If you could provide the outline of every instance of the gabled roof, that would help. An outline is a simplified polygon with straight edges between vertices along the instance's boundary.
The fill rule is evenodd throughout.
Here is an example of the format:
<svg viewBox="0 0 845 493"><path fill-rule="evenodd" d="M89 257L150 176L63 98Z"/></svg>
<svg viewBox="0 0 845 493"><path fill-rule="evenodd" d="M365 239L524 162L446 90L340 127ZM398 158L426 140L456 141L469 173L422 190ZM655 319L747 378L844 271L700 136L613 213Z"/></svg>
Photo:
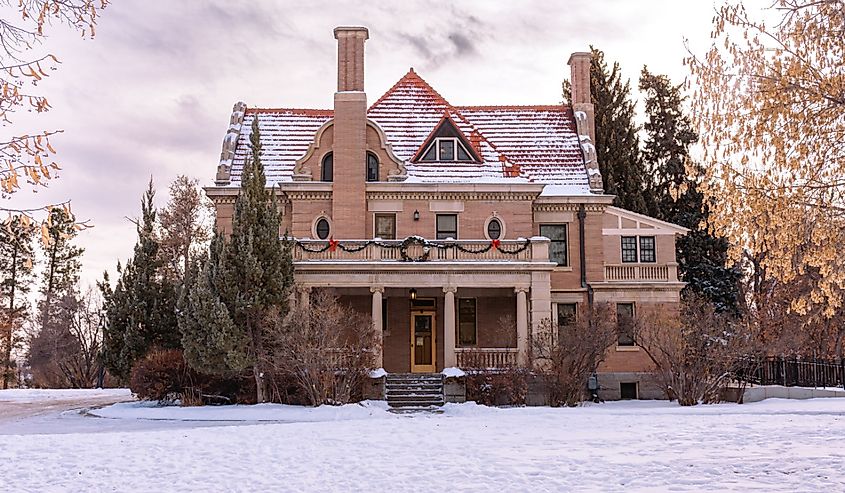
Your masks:
<svg viewBox="0 0 845 493"><path fill-rule="evenodd" d="M482 160L478 154L478 152L464 134L459 129L447 111L438 123L423 142L411 160L416 163L421 160L435 138L446 136L458 138L472 160L476 162L481 162ZM477 132L473 135L478 135Z"/></svg>
<svg viewBox="0 0 845 493"><path fill-rule="evenodd" d="M590 194L590 189L574 115L570 107L559 105L535 106L453 106L414 71L410 70L368 109L367 116L381 127L396 156L406 163L408 182L465 183L503 182L508 183L530 182L556 185L567 194ZM237 139L231 171L231 184L237 186L241 168L248 151L249 131L253 118L258 118L264 145L264 162L269 184L291 180L295 161L304 155L317 130L334 115L331 110L281 109L247 109ZM481 159L481 163L463 162L436 163L411 161L443 118L447 113L459 131L470 140L473 150ZM506 174L505 166L513 172Z"/></svg>

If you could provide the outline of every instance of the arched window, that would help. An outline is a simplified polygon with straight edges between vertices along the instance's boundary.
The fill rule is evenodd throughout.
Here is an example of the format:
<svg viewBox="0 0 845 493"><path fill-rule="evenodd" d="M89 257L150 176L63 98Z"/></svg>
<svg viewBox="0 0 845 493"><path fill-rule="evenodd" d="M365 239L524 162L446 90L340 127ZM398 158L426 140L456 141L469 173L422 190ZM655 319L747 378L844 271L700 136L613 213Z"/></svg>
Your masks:
<svg viewBox="0 0 845 493"><path fill-rule="evenodd" d="M332 182L333 180L333 153L329 153L322 159L321 172L321 181Z"/></svg>
<svg viewBox="0 0 845 493"><path fill-rule="evenodd" d="M487 226L487 235L491 240L495 240L500 238L502 231L502 225L498 218L493 218L488 221Z"/></svg>
<svg viewBox="0 0 845 493"><path fill-rule="evenodd" d="M368 152L367 157L366 179L370 182L379 181L379 163L378 159L376 155Z"/></svg>
<svg viewBox="0 0 845 493"><path fill-rule="evenodd" d="M324 240L328 238L330 233L330 226L329 221L324 217L322 217L316 222L315 229L316 234L319 239Z"/></svg>

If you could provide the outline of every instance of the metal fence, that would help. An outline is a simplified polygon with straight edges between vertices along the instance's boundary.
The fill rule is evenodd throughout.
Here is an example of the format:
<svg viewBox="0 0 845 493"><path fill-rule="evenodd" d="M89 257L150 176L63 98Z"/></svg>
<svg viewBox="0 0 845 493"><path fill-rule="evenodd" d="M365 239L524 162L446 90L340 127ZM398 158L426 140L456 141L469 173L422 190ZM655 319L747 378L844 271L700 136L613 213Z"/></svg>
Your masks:
<svg viewBox="0 0 845 493"><path fill-rule="evenodd" d="M770 357L758 362L754 365L750 365L753 369L737 372L737 377L741 380L758 385L773 385L811 387L845 387L845 360L838 362L825 360Z"/></svg>

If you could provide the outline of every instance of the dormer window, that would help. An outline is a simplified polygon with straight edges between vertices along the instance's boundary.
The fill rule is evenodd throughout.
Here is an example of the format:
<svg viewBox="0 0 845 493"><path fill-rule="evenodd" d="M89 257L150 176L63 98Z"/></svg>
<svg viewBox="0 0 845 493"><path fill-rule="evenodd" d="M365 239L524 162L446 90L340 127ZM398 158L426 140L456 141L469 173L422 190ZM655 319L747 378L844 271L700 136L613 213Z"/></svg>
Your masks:
<svg viewBox="0 0 845 493"><path fill-rule="evenodd" d="M421 161L443 162L444 161L473 161L473 159L459 138L453 137L437 137L430 145L423 155Z"/></svg>

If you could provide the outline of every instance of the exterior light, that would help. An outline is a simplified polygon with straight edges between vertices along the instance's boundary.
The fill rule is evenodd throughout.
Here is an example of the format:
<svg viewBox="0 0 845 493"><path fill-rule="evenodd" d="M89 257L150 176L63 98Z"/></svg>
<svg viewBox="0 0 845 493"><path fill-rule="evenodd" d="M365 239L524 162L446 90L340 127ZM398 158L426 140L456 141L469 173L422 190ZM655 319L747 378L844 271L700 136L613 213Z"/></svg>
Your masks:
<svg viewBox="0 0 845 493"><path fill-rule="evenodd" d="M413 214L413 219L414 221L418 221L420 218L420 214L418 210L415 210Z"/></svg>
<svg viewBox="0 0 845 493"><path fill-rule="evenodd" d="M409 291L409 296L411 300L416 300L417 298L417 291L415 288L411 288Z"/></svg>

